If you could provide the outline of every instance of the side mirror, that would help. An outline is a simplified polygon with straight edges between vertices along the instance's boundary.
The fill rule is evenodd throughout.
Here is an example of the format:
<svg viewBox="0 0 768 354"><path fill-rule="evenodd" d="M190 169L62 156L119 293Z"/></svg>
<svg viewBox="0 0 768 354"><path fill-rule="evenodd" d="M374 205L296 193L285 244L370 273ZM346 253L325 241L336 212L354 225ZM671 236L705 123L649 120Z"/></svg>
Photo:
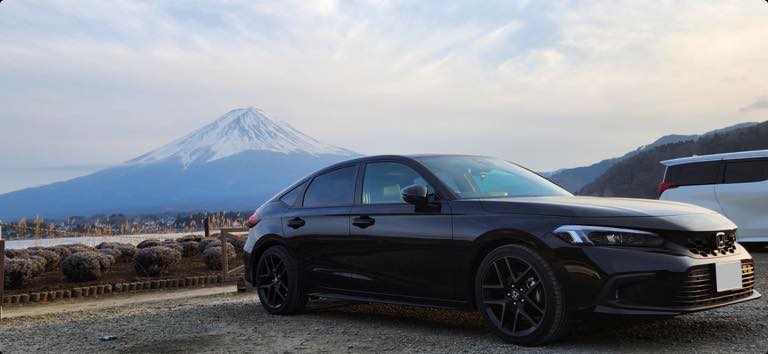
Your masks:
<svg viewBox="0 0 768 354"><path fill-rule="evenodd" d="M401 195L403 200L409 204L418 205L424 205L428 203L428 191L427 187L422 185L415 184L406 187L401 190Z"/></svg>

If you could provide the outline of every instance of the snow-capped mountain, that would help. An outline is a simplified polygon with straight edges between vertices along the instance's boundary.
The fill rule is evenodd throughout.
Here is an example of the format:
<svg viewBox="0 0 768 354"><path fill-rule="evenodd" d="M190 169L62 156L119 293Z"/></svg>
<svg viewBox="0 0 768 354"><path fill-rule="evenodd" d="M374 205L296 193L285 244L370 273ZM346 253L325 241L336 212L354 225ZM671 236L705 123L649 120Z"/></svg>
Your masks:
<svg viewBox="0 0 768 354"><path fill-rule="evenodd" d="M253 209L266 199L299 178L322 167L357 156L354 152L318 141L285 123L272 121L265 113L255 108L245 108L231 111L210 124L168 144L117 166L88 175L39 187L31 188L0 195L0 219L11 220L27 216L62 217L103 213L140 213L197 210L240 210Z"/></svg>
<svg viewBox="0 0 768 354"><path fill-rule="evenodd" d="M320 142L313 138L297 130L285 122L275 122L268 118L264 112L256 108L250 107L230 111L212 123L158 149L129 161L128 164L150 163L171 160L181 161L185 167L193 163L208 162L227 157L249 150L269 151L288 154L293 153L304 153L317 156L329 154L333 155L352 156L356 154L348 150Z"/></svg>

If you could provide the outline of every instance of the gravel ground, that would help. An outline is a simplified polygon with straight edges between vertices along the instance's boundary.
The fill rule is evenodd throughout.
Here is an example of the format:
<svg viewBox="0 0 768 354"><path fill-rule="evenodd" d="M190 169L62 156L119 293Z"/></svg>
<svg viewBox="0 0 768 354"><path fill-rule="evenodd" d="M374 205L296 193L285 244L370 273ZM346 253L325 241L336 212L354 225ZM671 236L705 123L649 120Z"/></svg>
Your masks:
<svg viewBox="0 0 768 354"><path fill-rule="evenodd" d="M70 313L14 318L3 321L0 327L0 353L58 352L249 352L282 353L317 352L326 353L371 352L477 352L488 353L517 351L592 352L614 351L629 352L700 352L765 353L768 349L768 303L764 299L711 311L655 321L596 321L580 324L565 338L544 348L524 348L506 344L489 333L478 314L457 311L425 309L386 305L350 304L331 302L314 302L306 314L295 316L270 316L262 310L254 293L246 293L167 300ZM758 272L758 290L768 295L768 253L755 254ZM104 335L114 335L118 338L109 342L99 340Z"/></svg>

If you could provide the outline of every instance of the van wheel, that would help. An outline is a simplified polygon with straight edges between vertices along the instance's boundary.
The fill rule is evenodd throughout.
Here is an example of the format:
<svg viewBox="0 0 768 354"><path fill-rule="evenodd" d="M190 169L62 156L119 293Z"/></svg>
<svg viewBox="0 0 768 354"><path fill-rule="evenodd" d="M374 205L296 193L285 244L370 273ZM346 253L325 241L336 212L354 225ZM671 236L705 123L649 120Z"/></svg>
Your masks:
<svg viewBox="0 0 768 354"><path fill-rule="evenodd" d="M740 243L750 252L764 252L768 251L768 243L764 242L750 242L748 243Z"/></svg>

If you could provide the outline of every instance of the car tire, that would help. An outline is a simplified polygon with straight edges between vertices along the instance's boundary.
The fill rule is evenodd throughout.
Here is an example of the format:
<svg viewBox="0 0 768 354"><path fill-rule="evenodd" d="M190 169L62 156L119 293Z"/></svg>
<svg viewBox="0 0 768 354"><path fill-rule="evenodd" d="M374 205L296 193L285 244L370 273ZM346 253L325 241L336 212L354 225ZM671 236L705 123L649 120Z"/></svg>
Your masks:
<svg viewBox="0 0 768 354"><path fill-rule="evenodd" d="M570 315L566 306L564 287L551 266L539 253L529 247L515 244L498 247L485 256L478 268L475 280L475 294L476 306L493 332L507 342L525 346L533 346L546 344L555 340L565 333L569 326Z"/></svg>
<svg viewBox="0 0 768 354"><path fill-rule="evenodd" d="M768 251L768 243L766 242L753 242L751 243L740 243L750 252L763 252Z"/></svg>
<svg viewBox="0 0 768 354"><path fill-rule="evenodd" d="M298 265L296 261L283 246L272 246L263 252L257 261L254 273L255 286L259 296L262 307L271 314L286 315L300 313L304 308L308 300L304 290Z"/></svg>

